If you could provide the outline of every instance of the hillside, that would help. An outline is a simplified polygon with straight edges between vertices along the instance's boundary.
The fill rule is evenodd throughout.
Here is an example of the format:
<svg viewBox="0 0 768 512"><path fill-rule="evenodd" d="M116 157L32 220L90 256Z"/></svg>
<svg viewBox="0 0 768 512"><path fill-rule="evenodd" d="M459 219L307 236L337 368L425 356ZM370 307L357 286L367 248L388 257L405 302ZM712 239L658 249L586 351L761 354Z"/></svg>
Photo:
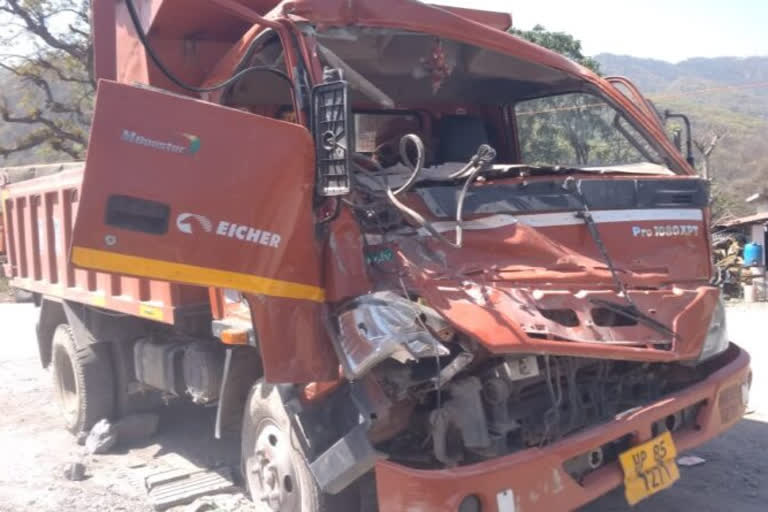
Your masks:
<svg viewBox="0 0 768 512"><path fill-rule="evenodd" d="M730 58L692 58L676 64L656 60L609 54L600 54L595 57L605 75L623 75L631 79L661 110L669 109L690 115L695 138L708 142L716 132L726 134L712 154L711 168L721 200L736 215L751 213L750 208L742 201L756 189L768 186L768 81L768 57Z"/></svg>
<svg viewBox="0 0 768 512"><path fill-rule="evenodd" d="M610 54L600 54L595 57L605 75L621 75L629 77L661 110L668 109L689 114L694 124L694 135L698 140L709 141L715 133L726 133L711 157L711 169L721 194L720 200L736 215L751 213L743 200L757 188L768 186L768 87L768 57L730 58L693 58L674 64L657 60ZM37 149L3 159L0 154L0 166L63 160L67 156L46 150ZM10 102L23 100L23 90L16 80L0 70L0 89ZM0 146L9 145L28 127L0 123Z"/></svg>

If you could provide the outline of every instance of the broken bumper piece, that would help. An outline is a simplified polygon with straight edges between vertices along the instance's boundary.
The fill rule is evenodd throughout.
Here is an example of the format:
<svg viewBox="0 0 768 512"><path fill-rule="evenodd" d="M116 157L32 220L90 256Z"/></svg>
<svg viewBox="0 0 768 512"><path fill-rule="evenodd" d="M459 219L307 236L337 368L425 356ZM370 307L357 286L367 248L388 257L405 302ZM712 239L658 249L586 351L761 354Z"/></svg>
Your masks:
<svg viewBox="0 0 768 512"><path fill-rule="evenodd" d="M339 334L334 341L336 349L347 377L352 380L359 378L383 360L391 357L403 362L407 360L447 355L449 351L430 333L421 317L427 309L392 292L378 292L358 298L346 311L339 314Z"/></svg>
<svg viewBox="0 0 768 512"><path fill-rule="evenodd" d="M708 377L696 384L654 403L623 413L610 422L584 430L543 448L532 448L485 462L450 469L434 470L414 469L388 461L380 461L376 467L377 490L381 512L408 510L427 512L457 510L464 499L479 501L482 511L517 512L544 510L555 512L574 509L595 499L622 484L624 478L616 455L606 456L599 466L575 479L566 469L566 463L604 447L623 443L623 450L649 440L662 431L666 422L684 409L693 408L698 411L693 422L672 432L674 443L682 453L711 439L740 420L745 410L751 377L748 354L733 344L727 351L717 358L717 366Z"/></svg>

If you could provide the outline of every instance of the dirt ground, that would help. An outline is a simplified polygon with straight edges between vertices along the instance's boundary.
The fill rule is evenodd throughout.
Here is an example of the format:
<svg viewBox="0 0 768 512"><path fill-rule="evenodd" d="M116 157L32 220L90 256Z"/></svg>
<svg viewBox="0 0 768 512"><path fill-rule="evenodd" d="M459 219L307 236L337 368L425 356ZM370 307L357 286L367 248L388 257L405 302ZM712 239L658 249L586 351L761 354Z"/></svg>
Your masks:
<svg viewBox="0 0 768 512"><path fill-rule="evenodd" d="M0 304L0 451L0 512L42 511L59 512L140 512L154 510L148 503L143 483L147 475L170 469L210 468L228 466L236 469L239 456L239 439L217 441L212 438L215 410L183 405L165 408L161 416L159 434L147 441L133 446L120 447L108 455L87 456L84 447L79 446L71 435L62 428L52 394L51 374L40 367L34 333L36 310L32 304ZM73 462L85 462L87 479L80 482L71 482L64 478L64 469ZM251 508L248 502L242 503L235 497L220 500L227 505L238 504L233 510L246 512ZM177 507L174 511L183 511L186 507Z"/></svg>
<svg viewBox="0 0 768 512"><path fill-rule="evenodd" d="M0 512L22 511L85 512L151 511L142 483L146 475L169 468L237 466L238 439L214 441L212 435L214 409L176 406L163 410L159 435L138 445L120 448L115 454L85 457L84 450L61 427L53 400L50 374L39 367L34 336L35 308L28 304L0 304L0 477ZM755 375L750 408L753 412L729 433L692 453L706 459L706 464L681 469L683 479L670 489L638 505L635 510L643 512L676 512L681 511L712 512L762 512L768 509L768 458L765 453L768 436L768 374L759 370L768 366L768 344L765 338L768 307L729 307L728 319L731 338L752 352ZM619 490L582 509L582 512L617 512L629 510ZM62 476L66 465L83 460L87 467L87 479L81 482L70 482ZM230 498L219 498L219 510L248 512L252 507L238 495Z"/></svg>

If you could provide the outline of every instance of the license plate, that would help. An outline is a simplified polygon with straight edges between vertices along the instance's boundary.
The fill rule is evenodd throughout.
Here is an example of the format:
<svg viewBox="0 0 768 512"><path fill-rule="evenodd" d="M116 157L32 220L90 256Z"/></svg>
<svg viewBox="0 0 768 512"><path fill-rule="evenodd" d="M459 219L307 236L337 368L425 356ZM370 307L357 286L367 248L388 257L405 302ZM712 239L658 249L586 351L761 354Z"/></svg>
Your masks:
<svg viewBox="0 0 768 512"><path fill-rule="evenodd" d="M660 491L669 487L681 477L676 462L677 451L670 433L666 432L652 440L630 449L620 455L619 460L624 473L625 495L628 503L632 505Z"/></svg>

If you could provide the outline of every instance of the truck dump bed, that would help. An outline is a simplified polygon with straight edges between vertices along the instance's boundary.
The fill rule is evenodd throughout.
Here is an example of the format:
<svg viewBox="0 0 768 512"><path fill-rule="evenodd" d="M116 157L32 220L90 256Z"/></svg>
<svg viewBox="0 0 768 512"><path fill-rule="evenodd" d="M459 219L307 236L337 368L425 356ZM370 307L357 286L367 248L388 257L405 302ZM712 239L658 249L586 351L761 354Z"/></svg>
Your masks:
<svg viewBox="0 0 768 512"><path fill-rule="evenodd" d="M28 180L6 185L2 192L3 214L3 227L7 234L7 262L4 266L4 272L13 287L170 324L178 323L185 316L210 315L208 288L172 284L167 282L129 277L113 274L76 269L67 261L74 221L79 204L84 165L48 166L54 171L65 170L52 174L38 166L34 169L15 168L21 177L43 176Z"/></svg>

